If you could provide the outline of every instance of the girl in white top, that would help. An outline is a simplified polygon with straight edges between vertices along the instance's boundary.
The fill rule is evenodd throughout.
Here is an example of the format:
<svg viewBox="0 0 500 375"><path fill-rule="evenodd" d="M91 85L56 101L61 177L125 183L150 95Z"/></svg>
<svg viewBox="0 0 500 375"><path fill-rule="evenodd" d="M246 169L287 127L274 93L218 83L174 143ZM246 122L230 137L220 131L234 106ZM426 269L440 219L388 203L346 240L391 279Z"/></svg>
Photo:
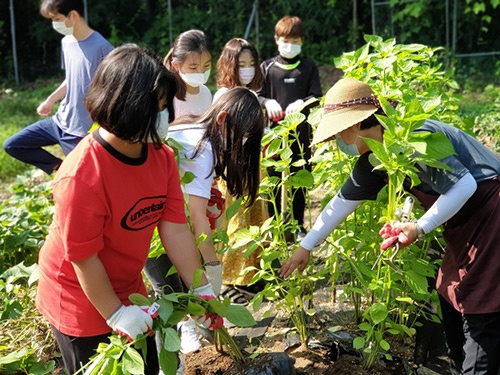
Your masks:
<svg viewBox="0 0 500 375"><path fill-rule="evenodd" d="M209 110L202 116L189 119L183 118L171 124L169 136L178 148L180 160L179 167L181 175L189 171L195 175L194 179L183 187L184 191L188 196L188 204L190 220L196 239L204 234L208 238L198 246L204 260L216 255L211 238L212 232L206 214L213 178L218 176L225 181L229 193L236 198L245 196L248 205L252 204L257 197L260 180L259 176L260 166L260 143L263 133L265 122L263 113L258 103L257 97L249 90L239 87L228 91L212 104Z"/></svg>
<svg viewBox="0 0 500 375"><path fill-rule="evenodd" d="M210 75L211 67L211 54L207 39L203 31L197 30L189 30L180 34L176 39L173 46L164 59L163 63L167 69L175 75L178 81L176 94L173 101L175 119L189 115L201 115L210 107L212 100L211 92L205 85ZM177 274L170 274L172 263L166 255L159 256L161 257L148 259L145 268L145 272L153 287L157 293L161 291L168 292L172 291L177 292L184 291L181 281ZM186 353L199 349L201 344L196 332L195 320L189 319L186 325L184 320L179 326L181 333L181 352ZM205 267L217 285L221 284L222 273L220 264L212 263L218 259L214 253L212 257L204 257Z"/></svg>
<svg viewBox="0 0 500 375"><path fill-rule="evenodd" d="M210 75L211 67L211 55L207 39L203 31L197 30L190 30L182 33L176 38L173 46L164 59L164 64L169 70L175 74L179 81L178 90L174 99L174 109L176 118L187 115L201 115L210 107L212 100L212 96L210 91L205 85Z"/></svg>

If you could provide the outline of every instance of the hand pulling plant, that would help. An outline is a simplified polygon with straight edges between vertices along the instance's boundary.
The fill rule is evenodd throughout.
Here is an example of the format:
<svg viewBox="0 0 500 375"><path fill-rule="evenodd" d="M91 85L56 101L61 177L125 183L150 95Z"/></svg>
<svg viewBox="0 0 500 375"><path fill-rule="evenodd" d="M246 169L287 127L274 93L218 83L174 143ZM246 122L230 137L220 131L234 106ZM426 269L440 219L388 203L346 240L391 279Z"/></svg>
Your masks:
<svg viewBox="0 0 500 375"><path fill-rule="evenodd" d="M178 359L177 354L180 349L180 341L176 328L177 323L186 315L197 316L208 316L213 318L211 327L214 331L217 351L221 351L225 349L234 361L244 361L243 355L223 324L219 319L225 318L234 325L241 327L253 326L256 322L249 311L243 306L231 305L229 298L221 301L200 296L190 293L172 293L163 295L154 300L135 293L128 298L135 304L141 306L151 306L154 302L158 308L157 312L158 316L154 320L152 331L161 337L162 346L159 356L160 366L165 375L175 375L178 367ZM114 333L110 338L109 344L101 343L97 349L97 353L81 371L88 375L99 374L107 375L134 374L144 374L144 359L146 352L146 335L139 335L134 342L129 342L124 338Z"/></svg>

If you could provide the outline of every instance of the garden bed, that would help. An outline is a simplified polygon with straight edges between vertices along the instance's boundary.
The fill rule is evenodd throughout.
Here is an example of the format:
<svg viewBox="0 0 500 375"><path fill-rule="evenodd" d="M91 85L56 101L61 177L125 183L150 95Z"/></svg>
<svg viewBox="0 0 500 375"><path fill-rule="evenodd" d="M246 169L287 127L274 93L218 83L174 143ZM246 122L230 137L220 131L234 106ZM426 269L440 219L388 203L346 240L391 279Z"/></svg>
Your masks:
<svg viewBox="0 0 500 375"><path fill-rule="evenodd" d="M353 312L348 300L342 296L342 285L336 289L336 302L332 302L332 287L322 286L315 291L315 307L318 311L312 320L310 326L310 340L307 348L302 346L290 329L290 322L270 303L264 303L257 312L253 313L258 325L250 328L229 327L229 332L248 357L244 365L235 365L228 354L216 352L215 346L204 340L204 346L201 350L185 355L185 375L194 375L251 374L255 375L272 374L294 374L280 370L269 370L259 372L263 365L277 360L268 357L268 353L286 353L293 363L294 373L298 375L320 374L373 375L434 374L449 374L443 347L440 356L430 357L425 365L414 365L415 338L391 338L391 347L392 361L380 359L371 369L364 368L364 362L359 352L352 349L352 339L361 333L353 322ZM264 317L264 312L271 309L271 315Z"/></svg>

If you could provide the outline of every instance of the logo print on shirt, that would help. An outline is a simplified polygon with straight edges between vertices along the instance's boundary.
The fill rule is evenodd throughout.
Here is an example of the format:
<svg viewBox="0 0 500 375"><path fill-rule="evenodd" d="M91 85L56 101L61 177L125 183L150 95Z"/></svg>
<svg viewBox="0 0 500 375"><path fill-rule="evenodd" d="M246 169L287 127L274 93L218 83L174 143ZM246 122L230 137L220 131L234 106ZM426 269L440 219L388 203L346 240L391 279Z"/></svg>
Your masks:
<svg viewBox="0 0 500 375"><path fill-rule="evenodd" d="M160 218L165 207L166 197L164 196L157 196L155 197L142 198L125 214L121 221L122 227L127 230L137 231L145 228L151 225L154 225L159 222Z"/></svg>

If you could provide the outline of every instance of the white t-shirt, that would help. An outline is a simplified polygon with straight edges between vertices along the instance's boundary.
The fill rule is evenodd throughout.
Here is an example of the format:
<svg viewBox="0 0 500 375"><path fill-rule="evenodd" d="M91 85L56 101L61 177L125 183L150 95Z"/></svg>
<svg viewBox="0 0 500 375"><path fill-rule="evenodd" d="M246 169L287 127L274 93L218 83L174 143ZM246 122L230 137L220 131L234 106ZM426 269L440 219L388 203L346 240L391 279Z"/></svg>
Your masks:
<svg viewBox="0 0 500 375"><path fill-rule="evenodd" d="M187 172L192 172L196 177L190 182L183 185L183 190L185 194L198 196L209 199L214 176L213 167L213 155L211 143L207 141L204 148L203 147L193 159L196 148L205 131L205 124L181 124L170 127L168 137L176 142L173 146L178 147L179 157L179 172L181 177Z"/></svg>
<svg viewBox="0 0 500 375"><path fill-rule="evenodd" d="M211 102L214 102L221 96L229 90L227 87L220 87L216 92L213 97L213 101ZM253 93L257 96L256 92L252 90L249 90ZM244 86L237 86L240 87L246 87Z"/></svg>
<svg viewBox="0 0 500 375"><path fill-rule="evenodd" d="M189 115L193 115L197 116L203 114L210 106L212 102L212 95L209 89L205 85L201 85L198 94L191 94L186 92L186 96L184 101L180 100L176 97L174 99L174 103L175 117L178 118L182 116Z"/></svg>
<svg viewBox="0 0 500 375"><path fill-rule="evenodd" d="M214 102L223 94L229 90L227 87L220 87L216 92L213 97L213 102Z"/></svg>

